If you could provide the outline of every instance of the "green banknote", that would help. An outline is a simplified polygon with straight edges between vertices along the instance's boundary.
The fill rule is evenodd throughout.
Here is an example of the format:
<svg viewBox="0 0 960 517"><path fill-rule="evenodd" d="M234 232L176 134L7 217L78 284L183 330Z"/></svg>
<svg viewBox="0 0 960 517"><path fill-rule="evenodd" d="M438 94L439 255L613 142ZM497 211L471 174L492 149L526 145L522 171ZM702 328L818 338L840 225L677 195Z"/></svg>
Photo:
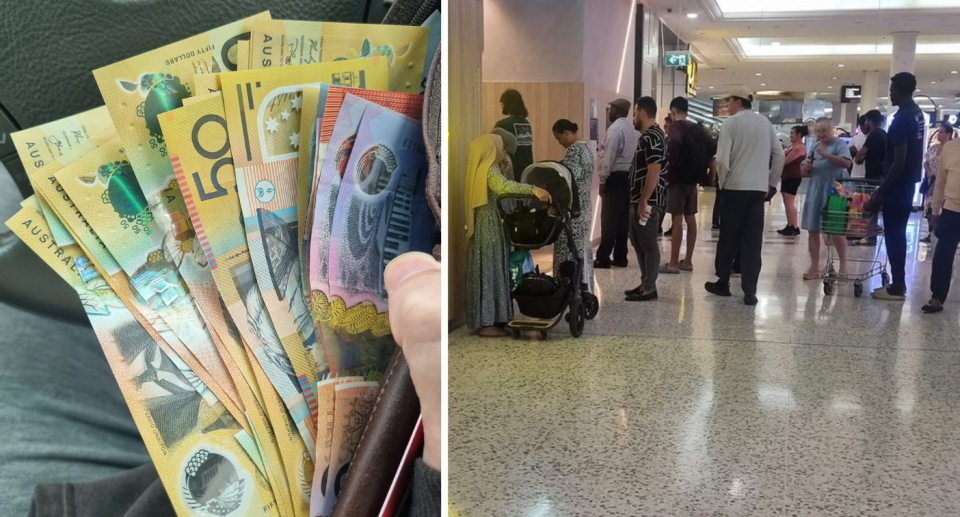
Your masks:
<svg viewBox="0 0 960 517"><path fill-rule="evenodd" d="M234 436L243 429L223 406L208 404L197 392L191 383L161 349L153 335L136 319L100 275L82 275L79 266L85 257L78 245L56 246L41 213L25 207L6 224L72 287L77 291L173 506L179 516L212 515L251 515L280 516L270 483L261 474Z"/></svg>

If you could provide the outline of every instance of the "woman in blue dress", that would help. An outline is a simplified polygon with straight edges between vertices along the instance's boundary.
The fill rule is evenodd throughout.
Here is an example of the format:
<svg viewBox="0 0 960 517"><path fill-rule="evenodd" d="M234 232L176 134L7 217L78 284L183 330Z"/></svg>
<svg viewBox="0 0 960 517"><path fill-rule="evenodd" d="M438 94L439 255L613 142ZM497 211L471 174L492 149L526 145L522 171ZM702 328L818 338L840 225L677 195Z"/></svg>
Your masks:
<svg viewBox="0 0 960 517"><path fill-rule="evenodd" d="M820 258L821 244L822 213L836 181L847 176L847 172L852 164L851 155L845 143L836 137L832 119L820 117L817 121L815 132L818 142L813 151L809 154L802 167L802 174L810 179L803 208L801 227L809 232L809 250L811 261L810 268L803 275L803 280L812 280L821 278ZM847 274L847 241L845 235L827 236L832 239L840 259L840 274Z"/></svg>

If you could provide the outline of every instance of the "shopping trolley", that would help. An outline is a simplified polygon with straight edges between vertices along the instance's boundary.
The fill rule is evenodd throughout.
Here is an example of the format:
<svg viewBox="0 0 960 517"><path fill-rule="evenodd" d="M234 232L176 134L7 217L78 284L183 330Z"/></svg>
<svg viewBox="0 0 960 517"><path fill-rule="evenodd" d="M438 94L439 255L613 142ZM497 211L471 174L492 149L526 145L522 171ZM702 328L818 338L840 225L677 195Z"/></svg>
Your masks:
<svg viewBox="0 0 960 517"><path fill-rule="evenodd" d="M832 239L827 238L827 259L822 273L824 295L833 295L838 283L853 282L855 297L862 297L864 288L864 282L875 276L880 276L882 284L885 288L890 283L885 256L881 261L880 251L883 246L883 231L876 223L874 215L865 211L864 207L876 192L881 182L877 180L857 179L842 179L837 182L834 193L830 195L821 220L821 231L828 237L841 236L858 240L877 238L873 259L853 259L848 256L847 261L848 271L842 272L836 269L835 262L839 257L836 253Z"/></svg>

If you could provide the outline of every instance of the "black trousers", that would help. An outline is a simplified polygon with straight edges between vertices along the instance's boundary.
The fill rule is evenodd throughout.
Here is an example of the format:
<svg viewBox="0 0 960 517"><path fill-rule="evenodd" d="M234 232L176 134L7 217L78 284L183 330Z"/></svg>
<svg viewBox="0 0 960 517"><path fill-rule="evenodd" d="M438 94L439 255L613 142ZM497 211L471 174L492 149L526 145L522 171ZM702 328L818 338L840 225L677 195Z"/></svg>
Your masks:
<svg viewBox="0 0 960 517"><path fill-rule="evenodd" d="M721 213L722 191L718 186L716 189L715 202L712 213L712 226L720 226L721 222Z"/></svg>
<svg viewBox="0 0 960 517"><path fill-rule="evenodd" d="M767 193L758 191L742 191L726 190L723 195L720 208L722 221L717 248L716 265L718 280L728 284L733 263L739 253L742 273L742 288L745 295L756 295L758 280L762 265L761 255L764 230L764 206Z"/></svg>
<svg viewBox="0 0 960 517"><path fill-rule="evenodd" d="M906 294L906 283L905 272L907 248L907 227L912 210L912 203L913 191L905 187L893 186L891 191L884 197L882 209L885 242L892 281L889 287L890 292L896 294Z"/></svg>
<svg viewBox="0 0 960 517"><path fill-rule="evenodd" d="M612 252L614 262L623 263L627 261L628 253L628 247L630 196L629 173L625 171L618 171L610 174L605 183L605 194L602 199L601 220L601 241L597 251L596 260L602 263L608 263Z"/></svg>
<svg viewBox="0 0 960 517"><path fill-rule="evenodd" d="M942 303L946 301L952 279L954 261L960 240L960 212L944 209L937 223L935 231L938 241L935 248L932 268L931 283L932 296Z"/></svg>

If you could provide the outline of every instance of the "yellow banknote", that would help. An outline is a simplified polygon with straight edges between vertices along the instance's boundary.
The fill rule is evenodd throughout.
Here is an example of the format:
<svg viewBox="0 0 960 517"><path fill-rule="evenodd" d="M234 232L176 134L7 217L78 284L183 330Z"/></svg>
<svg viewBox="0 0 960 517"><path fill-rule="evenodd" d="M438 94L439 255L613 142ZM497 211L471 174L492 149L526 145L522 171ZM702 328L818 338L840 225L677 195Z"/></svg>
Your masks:
<svg viewBox="0 0 960 517"><path fill-rule="evenodd" d="M251 67L255 69L307 64L381 56L387 59L390 78L389 90L399 92L420 93L430 28L423 27L284 20L258 20L255 24L251 36Z"/></svg>
<svg viewBox="0 0 960 517"><path fill-rule="evenodd" d="M298 378L268 315L256 281L244 231L240 222L241 210L226 132L223 104L216 97L163 114L162 123L169 136L173 152L171 159L183 192L189 199L190 212L204 253L221 296L240 334L251 349L273 386L282 398L307 447L312 451L315 440L315 425L303 391L305 387L312 402L312 386ZM261 382L261 390L268 391Z"/></svg>
<svg viewBox="0 0 960 517"><path fill-rule="evenodd" d="M138 318L145 327L158 334L160 345L176 364L195 385L199 393L211 404L226 401L225 406L235 417L242 415L240 408L233 404L213 377L173 331L156 311L146 306L134 292L129 280L112 255L53 176L46 178L47 170L56 168L58 164L54 163L32 172L34 179L42 189L39 193L49 198L51 207L74 237L86 256L78 266L83 271L97 271ZM249 431L247 421L239 420L240 424Z"/></svg>
<svg viewBox="0 0 960 517"><path fill-rule="evenodd" d="M195 299L183 286L183 282L174 264L181 251L159 231L119 142L115 138L54 175L74 205L120 265L145 304L155 310L216 380L216 385L226 396L217 395L226 407L241 421L235 386L197 308ZM216 292L209 289L200 295L208 297L216 296Z"/></svg>
<svg viewBox="0 0 960 517"><path fill-rule="evenodd" d="M314 135L315 129L315 114L322 98L325 103L326 89L321 93L321 88L308 87L303 89L302 96L302 105L299 134L301 141L298 152L297 193L296 201L297 207L297 231L299 252L303 257L303 237L306 231L305 224L307 209L310 200L309 196L311 156L315 145ZM309 292L305 267L306 261L301 260L301 279L305 292Z"/></svg>
<svg viewBox="0 0 960 517"><path fill-rule="evenodd" d="M239 41L237 47L237 70L242 71L250 69L251 48L250 41Z"/></svg>
<svg viewBox="0 0 960 517"><path fill-rule="evenodd" d="M29 177L30 173L55 163L67 165L113 137L115 133L109 114L104 106L14 133L11 136L21 161ZM67 245L75 243L70 234L58 221L43 197L39 197L38 201L56 242L61 245ZM31 181L34 191L39 187Z"/></svg>
<svg viewBox="0 0 960 517"><path fill-rule="evenodd" d="M208 73L206 74L199 74L194 77L194 82L195 86L194 91L194 96L199 95L216 92L220 91L219 73Z"/></svg>
<svg viewBox="0 0 960 517"><path fill-rule="evenodd" d="M99 275L82 279L76 264L83 255L79 245L60 247L53 244L41 213L25 207L6 223L38 255L78 292L80 298L175 510L180 517L206 514L280 516L270 484L246 454L234 436L242 428L221 405L209 405L160 349L156 341L137 320Z"/></svg>

